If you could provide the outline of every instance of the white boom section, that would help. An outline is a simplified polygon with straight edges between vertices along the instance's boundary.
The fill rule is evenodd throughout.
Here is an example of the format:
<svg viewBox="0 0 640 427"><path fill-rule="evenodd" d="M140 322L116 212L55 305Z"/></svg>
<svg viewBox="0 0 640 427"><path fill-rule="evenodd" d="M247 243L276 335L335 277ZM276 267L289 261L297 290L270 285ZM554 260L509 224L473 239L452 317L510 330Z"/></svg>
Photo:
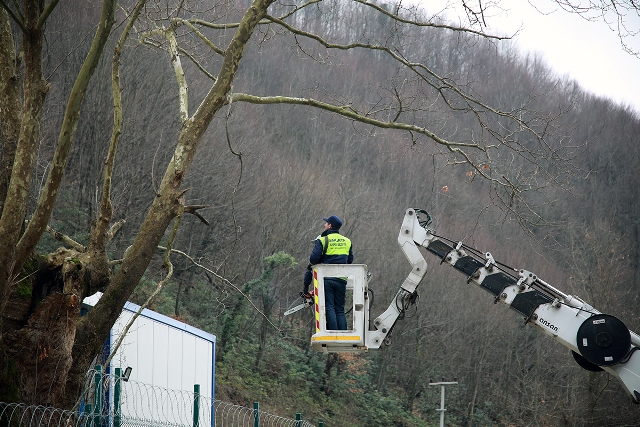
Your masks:
<svg viewBox="0 0 640 427"><path fill-rule="evenodd" d="M423 279L427 271L427 263L417 246L427 247L434 238L430 230L420 226L418 217L414 209L408 209L406 213L398 237L398 243L413 268L404 281L394 299L385 312L374 320L376 330L368 332L366 343L369 348L378 348L391 330Z"/></svg>
<svg viewBox="0 0 640 427"><path fill-rule="evenodd" d="M477 285L494 294L496 302L500 302L525 315L525 320L555 339L574 352L580 360L580 366L593 371L603 370L618 378L635 403L640 403L640 351L636 351L640 345L640 336L631 331L620 321L612 316L604 315L577 297L565 294L545 282L529 271L520 269L517 280L500 271L490 253L485 253L485 260L481 261L468 255L461 247L461 242L453 247L438 239L433 239L426 248L431 252L441 257L443 263L447 263L468 276L467 282Z"/></svg>

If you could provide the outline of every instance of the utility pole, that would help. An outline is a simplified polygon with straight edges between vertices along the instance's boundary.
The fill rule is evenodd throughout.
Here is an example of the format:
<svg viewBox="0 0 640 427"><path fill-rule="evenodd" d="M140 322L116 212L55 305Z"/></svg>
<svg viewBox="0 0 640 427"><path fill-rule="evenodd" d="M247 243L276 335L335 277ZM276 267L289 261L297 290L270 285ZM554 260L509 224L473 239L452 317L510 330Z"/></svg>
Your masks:
<svg viewBox="0 0 640 427"><path fill-rule="evenodd" d="M440 427L444 427L444 417L446 409L445 408L445 387L448 385L458 385L457 378L454 378L454 381L445 381L445 378L443 377L441 382L434 382L431 378L429 385L432 386L441 386L441 407L435 411L440 411Z"/></svg>

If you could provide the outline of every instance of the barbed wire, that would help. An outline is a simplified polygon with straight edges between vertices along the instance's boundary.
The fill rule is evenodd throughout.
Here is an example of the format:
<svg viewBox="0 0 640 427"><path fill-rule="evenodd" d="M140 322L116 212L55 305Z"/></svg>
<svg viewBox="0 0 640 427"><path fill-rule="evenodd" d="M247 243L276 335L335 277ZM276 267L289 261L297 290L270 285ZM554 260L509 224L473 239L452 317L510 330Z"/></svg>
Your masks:
<svg viewBox="0 0 640 427"><path fill-rule="evenodd" d="M87 374L86 387L80 397L76 410L65 410L57 408L19 403L0 403L0 425L23 427L39 427L43 426L60 427L184 427L255 427L315 427L312 423L305 420L296 420L275 415L252 408L212 399L209 391L200 394L196 386L193 391L166 388L125 379L110 373L103 373L99 368L90 370Z"/></svg>
<svg viewBox="0 0 640 427"><path fill-rule="evenodd" d="M43 426L58 427L83 427L102 426L127 427L131 426L178 427L190 427L194 425L193 419L172 420L168 419L166 410L163 414L151 414L150 418L141 418L124 414L119 414L115 411L110 410L106 412L98 413L64 410L56 408L18 403L8 403L0 402L0 425L27 427L39 427ZM217 400L214 403L215 427L255 427L256 413L254 409ZM265 412L258 411L258 427L315 427L310 421L286 418ZM196 423L200 427L207 427L212 426L211 418L202 418Z"/></svg>

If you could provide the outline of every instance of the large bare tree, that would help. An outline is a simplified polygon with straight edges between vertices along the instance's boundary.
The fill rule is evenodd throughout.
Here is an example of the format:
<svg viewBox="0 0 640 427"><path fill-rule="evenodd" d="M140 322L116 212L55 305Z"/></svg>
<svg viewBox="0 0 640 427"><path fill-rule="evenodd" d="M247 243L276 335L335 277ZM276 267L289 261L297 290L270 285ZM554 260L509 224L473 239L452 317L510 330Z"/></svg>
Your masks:
<svg viewBox="0 0 640 427"><path fill-rule="evenodd" d="M421 46L419 54L414 50L426 30L458 33L465 42L497 43L503 38L482 33L484 7L463 2L470 18L467 26L452 26L413 7L389 6L360 0L327 2L277 3L273 0L200 5L196 2L174 1L117 5L116 0L104 0L91 45L69 93L48 173L41 188L32 183L42 136L43 110L50 86L43 71L47 24L59 1L25 0L23 4L0 2L0 97L2 152L0 175L0 323L0 399L65 407L71 407L83 377L129 297L144 274L173 220L176 227L185 213L198 215L199 206L189 205L183 183L208 127L225 106L241 102L260 105L287 104L326 110L362 126L397 130L412 144L435 144L450 164L464 163L490 184L495 202L508 212L516 212L523 222L538 221L536 207L530 204L526 193L548 185L562 186L569 156L563 140L552 132L564 108L535 111L530 108L532 99L545 93L528 94L517 100L483 100L481 90L471 85L472 73L456 62L455 47L450 52L449 70L438 70L428 64L428 46ZM175 73L179 124L172 156L141 225L121 259L108 259L107 245L122 224L113 218L111 191L116 152L123 125L123 107L120 78L121 56L133 31L141 42L161 53ZM105 164L99 211L92 225L86 245L53 231L48 225L59 193L87 91L111 40L113 44L112 70L113 128ZM331 63L333 56L366 49L374 61L392 61L398 70L387 87L365 88L351 99L328 88L315 88L316 98L303 90L268 95L250 82L235 82L245 50L253 39L258 46L273 39L322 66ZM364 28L338 33L331 21L364 11L374 11L384 23L385 33L375 34ZM188 74L182 62L186 59L210 81L193 114L190 110ZM53 253L36 256L35 247L46 232L54 233L65 245ZM105 292L93 310L80 318L81 299L99 290ZM447 129L448 115L458 115L470 126L463 133ZM45 283L47 290L33 307L31 295ZM435 105L447 107L448 113L434 122ZM234 82L249 93L234 91Z"/></svg>

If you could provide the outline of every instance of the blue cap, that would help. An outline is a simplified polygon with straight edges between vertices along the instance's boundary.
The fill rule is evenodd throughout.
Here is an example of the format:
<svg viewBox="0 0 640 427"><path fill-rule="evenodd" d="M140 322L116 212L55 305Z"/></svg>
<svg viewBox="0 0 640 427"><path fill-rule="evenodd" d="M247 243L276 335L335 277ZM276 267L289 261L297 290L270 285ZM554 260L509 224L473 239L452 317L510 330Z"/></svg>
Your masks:
<svg viewBox="0 0 640 427"><path fill-rule="evenodd" d="M342 222L339 217L333 215L327 218L323 218L323 220L331 225L332 229L338 229L342 226Z"/></svg>

